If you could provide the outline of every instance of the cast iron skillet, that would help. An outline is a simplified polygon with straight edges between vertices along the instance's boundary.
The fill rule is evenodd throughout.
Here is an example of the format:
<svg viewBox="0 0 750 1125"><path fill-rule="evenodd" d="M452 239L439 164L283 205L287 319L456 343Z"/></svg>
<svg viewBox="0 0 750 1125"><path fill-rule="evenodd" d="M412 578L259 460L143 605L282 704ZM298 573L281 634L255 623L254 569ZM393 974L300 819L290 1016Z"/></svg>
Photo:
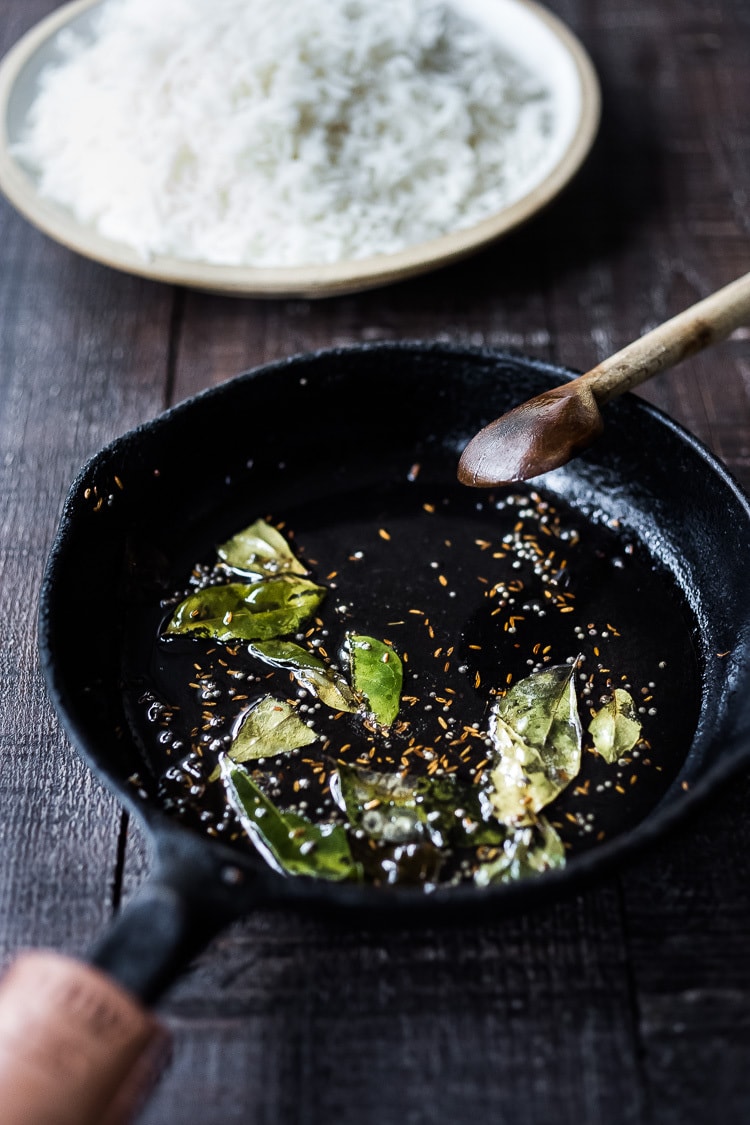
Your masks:
<svg viewBox="0 0 750 1125"><path fill-rule="evenodd" d="M153 874L91 953L91 960L147 1004L153 1003L195 953L226 923L261 904L310 908L326 916L363 912L375 919L466 917L468 910L498 914L532 905L579 885L654 841L750 758L750 621L745 566L750 553L750 504L730 475L696 439L647 403L629 394L607 407L606 437L585 454L538 483L565 501L593 525L616 521L623 543L631 543L670 592L668 598L684 625L684 645L666 654L673 665L695 666L694 700L670 717L681 737L650 808L640 810L615 835L573 857L565 868L511 885L451 888L428 895L416 890L331 883L279 876L253 854L213 840L168 815L148 788L131 780L146 776L148 755L124 708L122 685L124 639L154 570L169 578L205 551L209 530L228 534L263 512L327 510L333 530L367 489L407 489L418 464L420 487L455 489L458 457L473 433L508 408L576 374L522 355L434 343L370 343L300 355L257 368L185 402L110 444L87 463L71 486L44 576L40 613L40 648L49 691L69 736L89 765L144 827L154 852ZM487 500L479 491L463 489L473 505Z"/></svg>

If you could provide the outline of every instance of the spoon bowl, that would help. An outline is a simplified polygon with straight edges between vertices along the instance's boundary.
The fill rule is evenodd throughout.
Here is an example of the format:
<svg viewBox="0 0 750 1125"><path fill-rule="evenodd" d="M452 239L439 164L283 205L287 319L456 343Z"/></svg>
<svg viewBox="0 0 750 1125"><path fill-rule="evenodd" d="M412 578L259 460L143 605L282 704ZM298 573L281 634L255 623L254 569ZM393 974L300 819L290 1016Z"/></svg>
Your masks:
<svg viewBox="0 0 750 1125"><path fill-rule="evenodd" d="M463 484L479 487L492 487L500 481L508 482L528 479L554 469L565 463L597 439L603 430L604 423L591 387L579 379L528 400L482 429L465 449L459 463L458 477Z"/></svg>
<svg viewBox="0 0 750 1125"><path fill-rule="evenodd" d="M536 477L562 466L597 439L605 428L600 406L665 369L725 338L735 329L750 322L750 274L746 274L651 331L576 379L521 403L480 430L465 447L459 461L457 473L460 483L474 487L491 487Z"/></svg>

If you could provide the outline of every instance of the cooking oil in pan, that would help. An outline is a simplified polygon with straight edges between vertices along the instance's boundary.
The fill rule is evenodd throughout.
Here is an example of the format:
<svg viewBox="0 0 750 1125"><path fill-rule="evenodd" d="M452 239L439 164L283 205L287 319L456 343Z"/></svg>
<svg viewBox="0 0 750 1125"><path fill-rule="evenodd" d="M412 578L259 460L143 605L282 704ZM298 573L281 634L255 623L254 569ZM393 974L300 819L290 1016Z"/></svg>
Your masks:
<svg viewBox="0 0 750 1125"><path fill-rule="evenodd" d="M700 681L690 614L673 579L612 521L587 519L554 494L526 486L512 486L481 498L458 485L438 488L413 480L408 487L367 487L333 503L330 499L271 512L247 510L217 513L217 523L196 538L191 562L170 576L172 594L149 605L133 620L125 670L127 705L133 730L144 751L144 770L136 782L154 789L164 808L194 829L248 850L254 845L228 800L216 766L231 748L240 721L264 695L287 700L316 734L315 743L248 764L254 780L277 807L323 823L343 820L333 781L337 762L401 777L453 778L461 785L480 787L494 758L487 731L494 703L520 681L551 667L570 666L583 728L581 771L544 812L564 845L566 860L634 826L658 803L681 766L697 720ZM351 716L332 711L294 682L288 670L257 662L245 642L190 636L165 636L165 625L178 601L216 578L216 544L259 517L280 528L313 580L327 591L323 603L296 640L338 667L349 632L381 638L403 661L403 686L398 718L385 735ZM596 753L586 724L619 687L632 697L641 731L636 744L611 764ZM438 882L455 883L473 879L477 865L464 853L447 856ZM377 844L353 833L354 854L377 852ZM385 869L364 864L376 883Z"/></svg>

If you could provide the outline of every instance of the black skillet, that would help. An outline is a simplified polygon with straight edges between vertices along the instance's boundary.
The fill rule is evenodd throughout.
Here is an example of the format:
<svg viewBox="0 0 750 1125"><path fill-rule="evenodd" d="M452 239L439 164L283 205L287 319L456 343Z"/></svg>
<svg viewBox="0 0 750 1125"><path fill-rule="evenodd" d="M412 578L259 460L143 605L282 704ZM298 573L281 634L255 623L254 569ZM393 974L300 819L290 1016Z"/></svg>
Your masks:
<svg viewBox="0 0 750 1125"><path fill-rule="evenodd" d="M370 919L399 921L405 913L427 919L524 908L579 886L658 838L750 758L750 613L746 575L750 546L750 505L739 487L703 445L659 411L630 394L608 405L606 437L564 468L534 482L595 536L586 584L612 609L608 620L637 621L632 660L666 669L652 741L655 764L635 799L591 798L604 839L585 839L564 868L512 884L448 887L427 895L418 888L339 884L277 875L248 848L225 843L165 810L157 785L165 763L156 762L134 715L134 694L127 684L140 657L148 664L157 592L172 588L211 546L261 514L284 520L325 559L369 522L407 527L422 503L441 498L451 511L450 535L475 537L494 525L496 496L458 486L455 475L460 452L477 430L505 411L576 373L514 353L417 342L363 345L292 357L258 368L193 398L113 442L85 465L69 491L40 594L40 649L51 698L76 749L144 828L153 848L153 873L87 958L149 1007L217 930L258 905L298 906L328 916L365 912ZM357 593L372 607L393 595L410 570L408 543L400 574L374 573ZM474 582L453 599L456 644L470 627L477 596ZM516 659L505 634L497 643L498 658ZM637 568L623 587L618 571L622 562Z"/></svg>

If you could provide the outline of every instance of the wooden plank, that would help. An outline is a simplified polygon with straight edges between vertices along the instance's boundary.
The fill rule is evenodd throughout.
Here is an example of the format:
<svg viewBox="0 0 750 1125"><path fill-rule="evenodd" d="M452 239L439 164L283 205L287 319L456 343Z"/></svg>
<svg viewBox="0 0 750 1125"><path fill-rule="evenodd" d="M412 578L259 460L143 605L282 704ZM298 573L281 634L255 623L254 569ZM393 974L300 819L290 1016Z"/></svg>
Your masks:
<svg viewBox="0 0 750 1125"><path fill-rule="evenodd" d="M505 1120L523 1110L526 1120L544 1122L552 1104L561 1123L641 1122L638 1051L622 945L619 895L615 885L606 886L522 917L438 928L433 925L384 928L334 922L295 910L262 910L221 934L158 1007L173 1036L174 1058L140 1119L144 1125L189 1119L199 1101L201 1125L251 1118L260 1123L317 1122L331 1118L365 1124L394 1120L441 1124L480 1116Z"/></svg>
<svg viewBox="0 0 750 1125"><path fill-rule="evenodd" d="M0 869L0 954L5 962L20 945L44 945L76 951L85 949L110 918L121 816L119 806L71 750L47 698L36 654L37 601L43 569L68 484L84 459L115 435L151 414L163 401L171 294L79 259L38 233L1 201L0 222L3 268L0 272L0 528L0 607L5 629L0 657L0 731L3 863Z"/></svg>
<svg viewBox="0 0 750 1125"><path fill-rule="evenodd" d="M750 781L746 775L722 791L709 805L657 848L653 856L627 870L623 879L628 957L637 996L638 1019L643 1053L643 1070L650 1089L653 1119L667 1125L707 1121L721 1104L722 1121L745 1122L750 1101L750 1081L745 1064L750 1046L750 970L746 956L750 934L748 898L750 831L745 813L750 792Z"/></svg>

